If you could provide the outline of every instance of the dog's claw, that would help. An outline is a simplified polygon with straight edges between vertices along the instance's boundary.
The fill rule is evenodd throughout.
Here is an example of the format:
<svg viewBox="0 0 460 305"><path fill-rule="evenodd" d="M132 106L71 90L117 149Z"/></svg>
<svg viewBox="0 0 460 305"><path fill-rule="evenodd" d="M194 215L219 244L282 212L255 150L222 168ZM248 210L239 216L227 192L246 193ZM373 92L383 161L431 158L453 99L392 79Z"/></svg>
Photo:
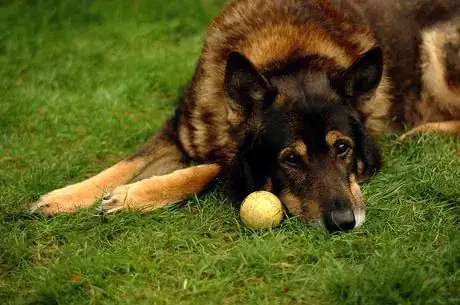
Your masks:
<svg viewBox="0 0 460 305"><path fill-rule="evenodd" d="M98 208L99 211L105 214L108 214L113 213L122 209L124 204L125 203L120 202L114 194L110 193L105 195L104 196L101 203Z"/></svg>
<svg viewBox="0 0 460 305"><path fill-rule="evenodd" d="M33 203L29 206L29 212L32 213L39 213L42 211L40 210L43 206L44 208L49 207L49 204L40 200L37 201Z"/></svg>
<svg viewBox="0 0 460 305"><path fill-rule="evenodd" d="M104 195L99 209L102 213L107 214L111 214L126 208L141 209L145 208L145 199L141 196L139 196L144 194L138 190L140 189L142 190L142 182L138 182L130 185L122 185L115 188L111 193Z"/></svg>

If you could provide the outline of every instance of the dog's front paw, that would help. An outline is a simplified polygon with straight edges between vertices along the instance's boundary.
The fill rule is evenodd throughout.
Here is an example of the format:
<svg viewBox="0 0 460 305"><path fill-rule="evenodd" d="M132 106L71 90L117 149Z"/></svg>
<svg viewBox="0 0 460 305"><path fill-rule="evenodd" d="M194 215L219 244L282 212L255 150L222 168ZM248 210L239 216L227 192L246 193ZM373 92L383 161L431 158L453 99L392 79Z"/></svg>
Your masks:
<svg viewBox="0 0 460 305"><path fill-rule="evenodd" d="M184 198L178 198L175 190L167 188L165 184L160 181L164 178L158 177L154 177L149 179L143 180L132 184L117 186L112 192L107 194L102 198L102 202L99 208L100 211L107 214L116 212L126 208L144 211L151 211L162 207L167 204L176 203Z"/></svg>
<svg viewBox="0 0 460 305"><path fill-rule="evenodd" d="M109 214L109 213L113 213L128 207L140 205L142 201L139 195L137 190L136 183L135 184L118 186L112 192L108 193L102 198L102 202L99 208L101 212Z"/></svg>
<svg viewBox="0 0 460 305"><path fill-rule="evenodd" d="M53 215L61 213L73 213L81 208L85 208L93 204L97 200L98 190L91 189L80 183L78 183L51 192L41 196L39 200L30 205L30 212L35 213L42 213L46 215Z"/></svg>

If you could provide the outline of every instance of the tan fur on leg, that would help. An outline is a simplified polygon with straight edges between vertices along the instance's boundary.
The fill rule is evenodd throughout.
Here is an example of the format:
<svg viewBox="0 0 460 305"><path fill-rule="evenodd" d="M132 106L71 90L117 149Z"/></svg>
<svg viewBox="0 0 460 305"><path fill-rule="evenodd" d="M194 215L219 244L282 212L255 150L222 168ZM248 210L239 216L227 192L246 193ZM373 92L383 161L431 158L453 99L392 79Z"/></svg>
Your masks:
<svg viewBox="0 0 460 305"><path fill-rule="evenodd" d="M456 135L460 135L460 121L446 121L444 122L434 122L426 123L415 128L405 133L398 138L398 141L403 141L413 136L418 133L423 132L437 132Z"/></svg>
<svg viewBox="0 0 460 305"><path fill-rule="evenodd" d="M149 175L162 175L183 167L183 154L173 141L169 137L163 130L156 134L148 141L130 158L120 162L93 177L81 182L56 190L44 195L30 207L31 212L42 212L47 215L51 215L61 213L71 213L80 208L86 208L102 197L102 194L112 191L118 186L128 183L134 179L140 179L150 177Z"/></svg>
<svg viewBox="0 0 460 305"><path fill-rule="evenodd" d="M36 202L31 205L30 212L41 212L47 215L52 215L60 213L71 213L80 208L86 208L93 204L96 200L100 199L103 193L113 190L117 186L129 182L138 171L145 165L142 159L135 159L131 161L122 161L87 180L58 189L44 195Z"/></svg>
<svg viewBox="0 0 460 305"><path fill-rule="evenodd" d="M107 213L112 213L126 208L130 208L138 210L152 210L182 201L192 195L200 192L213 180L219 175L221 169L219 165L215 164L207 164L174 171L173 173L161 176L155 176L132 184L119 186L110 194L104 197L101 206L101 210Z"/></svg>

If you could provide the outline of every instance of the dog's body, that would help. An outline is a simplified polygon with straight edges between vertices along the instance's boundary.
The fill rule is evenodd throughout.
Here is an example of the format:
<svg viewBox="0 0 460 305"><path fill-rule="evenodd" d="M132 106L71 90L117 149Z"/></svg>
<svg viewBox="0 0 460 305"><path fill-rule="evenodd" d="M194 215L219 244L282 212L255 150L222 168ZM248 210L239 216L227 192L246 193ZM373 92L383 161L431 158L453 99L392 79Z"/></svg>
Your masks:
<svg viewBox="0 0 460 305"><path fill-rule="evenodd" d="M305 219L323 218L329 230L348 229L361 225L364 220L363 201L357 181L373 175L378 170L380 157L371 135L407 125L458 132L459 122L446 122L436 125L421 125L427 122L440 122L460 119L460 7L455 0L435 1L410 1L234 0L227 4L210 25L195 73L173 118L133 156L92 178L45 195L32 208L46 213L71 212L80 207L88 207L104 191L112 192L102 199L102 211L112 212L126 207L152 209L181 200L202 189L220 173L226 177L233 195L238 200L255 190L266 189L278 195L290 213ZM185 168L189 161L207 164ZM133 179L138 182L124 186Z"/></svg>

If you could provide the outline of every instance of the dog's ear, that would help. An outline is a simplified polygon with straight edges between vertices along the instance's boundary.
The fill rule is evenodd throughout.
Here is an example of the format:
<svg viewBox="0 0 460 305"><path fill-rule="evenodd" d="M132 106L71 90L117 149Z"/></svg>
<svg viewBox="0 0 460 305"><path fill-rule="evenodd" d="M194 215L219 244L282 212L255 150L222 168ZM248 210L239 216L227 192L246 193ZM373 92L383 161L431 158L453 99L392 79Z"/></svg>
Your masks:
<svg viewBox="0 0 460 305"><path fill-rule="evenodd" d="M232 52L228 57L226 64L224 86L227 93L231 100L247 109L252 109L255 105L259 105L262 107L268 107L267 103L271 103L270 95L273 91L268 81L253 65L245 56L237 52Z"/></svg>
<svg viewBox="0 0 460 305"><path fill-rule="evenodd" d="M377 173L381 166L381 155L379 147L372 136L367 133L360 122L356 122L353 127L355 138L356 157L355 170L358 180L361 181L369 179Z"/></svg>
<svg viewBox="0 0 460 305"><path fill-rule="evenodd" d="M381 80L383 71L383 55L381 47L375 47L367 52L348 69L341 75L332 79L331 80L331 87L335 90L342 96L350 98L356 98L373 90L378 86Z"/></svg>

